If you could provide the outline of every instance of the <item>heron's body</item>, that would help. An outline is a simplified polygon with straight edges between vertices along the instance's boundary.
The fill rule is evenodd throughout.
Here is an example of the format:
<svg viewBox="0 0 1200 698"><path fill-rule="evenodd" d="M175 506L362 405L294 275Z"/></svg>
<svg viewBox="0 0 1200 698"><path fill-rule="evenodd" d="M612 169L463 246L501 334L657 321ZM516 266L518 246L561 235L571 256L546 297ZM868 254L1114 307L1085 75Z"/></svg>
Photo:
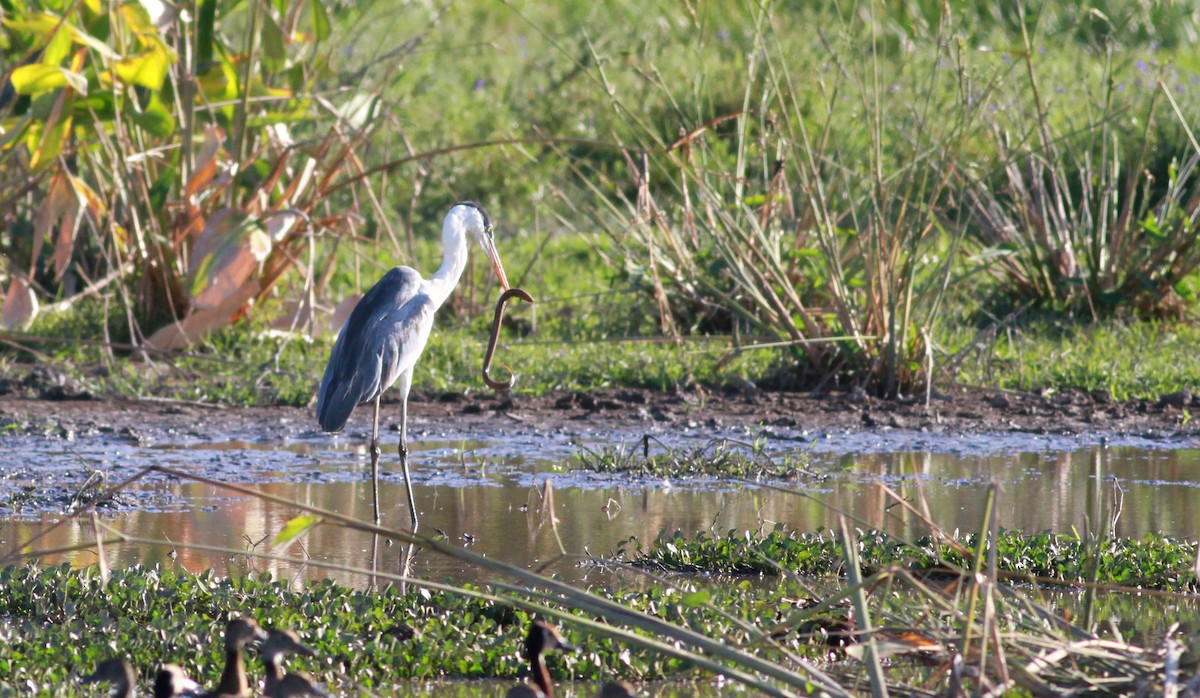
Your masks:
<svg viewBox="0 0 1200 698"><path fill-rule="evenodd" d="M333 349L318 397L317 416L323 431L334 432L342 430L356 406L377 400L404 373L412 370L425 347L432 329L434 315L444 298L437 303L422 286L428 284L415 269L401 266L391 270L365 294L350 316Z"/></svg>
<svg viewBox="0 0 1200 698"><path fill-rule="evenodd" d="M378 494L378 423L380 399L387 389L397 382L401 405L400 418L401 426L400 457L407 488L413 529L417 527L417 515L407 463L407 399L412 383L413 369L425 348L433 328L434 316L456 286L467 263L468 238L473 236L481 245L504 288L509 288L494 244L490 219L478 204L463 202L451 207L443 224L443 262L437 272L426 280L414 269L401 266L391 270L365 294L348 318L338 337L326 368L317 401L317 419L323 430L333 432L343 429L356 406L373 402L375 407L371 446L373 490L376 523L380 517Z"/></svg>

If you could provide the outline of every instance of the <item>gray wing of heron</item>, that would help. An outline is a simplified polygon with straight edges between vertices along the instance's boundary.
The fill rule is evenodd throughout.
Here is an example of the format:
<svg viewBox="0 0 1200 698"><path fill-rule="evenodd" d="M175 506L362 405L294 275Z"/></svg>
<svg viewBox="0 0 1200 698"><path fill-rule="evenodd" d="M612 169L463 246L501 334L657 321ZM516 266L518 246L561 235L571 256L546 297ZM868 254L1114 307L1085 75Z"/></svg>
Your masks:
<svg viewBox="0 0 1200 698"><path fill-rule="evenodd" d="M419 292L423 280L417 271L408 267L395 267L367 292L349 316L338 337L326 368L317 401L317 417L323 431L336 432L342 429L356 406L377 399L404 370L411 369L424 348L432 327L432 309L428 296Z"/></svg>

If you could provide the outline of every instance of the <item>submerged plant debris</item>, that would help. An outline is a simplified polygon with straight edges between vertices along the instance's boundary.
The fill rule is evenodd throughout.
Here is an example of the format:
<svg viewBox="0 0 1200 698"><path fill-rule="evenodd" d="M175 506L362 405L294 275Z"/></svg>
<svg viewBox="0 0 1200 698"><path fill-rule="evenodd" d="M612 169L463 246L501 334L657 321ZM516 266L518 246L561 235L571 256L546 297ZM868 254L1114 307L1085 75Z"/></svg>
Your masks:
<svg viewBox="0 0 1200 698"><path fill-rule="evenodd" d="M639 449L625 446L607 446L595 451L582 446L576 455L581 467L599 472L618 473L642 477L713 477L759 479L782 481L792 481L804 476L817 477L806 469L810 460L802 453L772 453L764 440L748 443L724 439L713 439L702 445L694 447L672 447L646 434ZM656 452L651 454L652 441Z"/></svg>

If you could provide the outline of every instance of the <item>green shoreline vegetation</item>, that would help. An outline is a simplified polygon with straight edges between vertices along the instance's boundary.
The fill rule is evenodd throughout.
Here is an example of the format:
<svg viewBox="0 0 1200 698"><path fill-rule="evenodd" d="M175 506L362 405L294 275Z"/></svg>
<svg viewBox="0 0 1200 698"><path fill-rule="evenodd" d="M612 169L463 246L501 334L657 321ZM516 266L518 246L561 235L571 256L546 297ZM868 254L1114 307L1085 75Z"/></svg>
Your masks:
<svg viewBox="0 0 1200 698"><path fill-rule="evenodd" d="M1166 1L683 3L670 1L393 3L203 0L180 4L187 21L134 2L0 0L0 321L0 374L11 391L48 366L96 395L157 396L237 404L309 404L331 344L331 310L399 262L430 272L440 255L438 223L451 202L476 198L491 212L510 279L541 302L514 310L501 350L528 393L620 386L669 388L751 382L773 387L860 386L883 398L960 385L1028 390L1106 390L1115 399L1146 399L1199 386L1200 214L1200 114L1200 7ZM559 677L654 679L677 675L691 629L719 642L712 660L795 691L914 687L899 668L901 628L914 631L1015 692L1044 696L1064 690L1168 692L1171 610L1144 612L1130 595L1089 595L1075 624L998 582L1003 572L1192 592L1195 544L1167 539L1094 540L1061 534L996 533L997 563L952 556L945 541L900 547L876 534L774 533L659 538L636 552L638 565L705 573L792 570L767 584L701 585L681 577L639 592L595 592L629 609L670 620L673 644L634 649L596 620L589 652L551 660ZM530 592L355 591L324 582L294 590L276 581L136 568L113 570L23 567L0 569L0 692L75 695L74 673L120 647L144 671L164 658L211 677L220 625L231 614L254 612L264 624L291 627L332 663L304 667L331 682L349 675L370 688L404 677L516 677ZM446 308L414 380L417 390L458 391L475 384L494 288L476 260ZM824 632L850 619L881 630L864 641L859 663L830 662L833 687L799 658L825 658ZM956 560L974 582L948 591L927 586L915 573ZM571 614L584 593L537 600ZM619 453L581 455L598 467L623 467ZM1121 616L1136 646L1099 621ZM817 585L817 611L792 602ZM412 640L388 634L404 621L420 633ZM765 467L753 458L733 464L753 476ZM947 667L948 680L984 684ZM1004 656L1022 665L1010 678Z"/></svg>
<svg viewBox="0 0 1200 698"><path fill-rule="evenodd" d="M6 10L0 49L21 70L0 110L0 175L24 188L0 201L7 225L0 247L8 261L6 332L0 370L19 379L29 362L54 362L95 395L164 396L241 404L306 404L330 344L322 314L396 262L431 270L439 255L437 224L449 201L480 198L500 224L500 250L514 276L540 299L535 318L524 308L505 346L513 364L538 365L517 387L531 393L621 385L666 388L744 380L803 389L826 377L885 396L954 384L1027 390L1106 389L1117 399L1147 399L1200 385L1200 367L1178 357L1200 337L1194 318L1200 256L1196 128L1183 115L1200 112L1200 63L1187 46L1200 21L1194 8L1143 2L1088 11L1066 0L1026 12L971 3L808 3L802 8L607 4L603 19L585 3L554 9L466 3L440 10L308 2L306 10L206 1L190 47L149 37L137 4L110 16L90 2L71 8L65 32L53 30L54 3L19 3ZM415 385L420 390L460 389L475 377L492 287L476 269L444 311ZM263 199L323 222L287 228L264 217ZM159 334L176 317L199 341L183 349ZM184 67L201 77L197 109L179 100ZM143 72L106 73L105 41ZM333 123L355 135L339 158L326 157ZM53 64L86 46L66 83ZM347 152L383 174L356 180ZM212 322L188 318L226 301L229 312ZM217 76L254 76L247 96ZM242 175L219 181L206 168L217 161ZM66 183L76 187L84 206L55 198ZM103 140L123 115L128 139ZM184 194L205 199L179 217ZM324 179L287 179L306 166ZM134 157L158 145L166 158ZM232 60L250 46L249 65ZM131 349L147 342L170 352Z"/></svg>

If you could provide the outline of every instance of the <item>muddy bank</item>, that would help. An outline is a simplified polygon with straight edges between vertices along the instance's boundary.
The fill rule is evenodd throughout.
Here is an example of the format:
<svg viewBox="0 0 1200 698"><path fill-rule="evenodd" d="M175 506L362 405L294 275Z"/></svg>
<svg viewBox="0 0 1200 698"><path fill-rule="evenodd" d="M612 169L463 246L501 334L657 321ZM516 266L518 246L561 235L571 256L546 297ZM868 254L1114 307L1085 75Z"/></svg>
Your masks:
<svg viewBox="0 0 1200 698"><path fill-rule="evenodd" d="M859 392L814 394L747 391L672 393L632 389L551 394L539 397L481 392L432 394L415 391L410 403L410 427L417 431L504 432L519 424L522 431L573 432L667 432L680 429L727 428L764 426L796 438L817 438L834 433L899 430L943 435L993 433L1131 435L1152 439L1200 436L1200 426L1190 416L1200 410L1200 397L1184 393L1153 401L1114 402L1107 394L1076 391L1046 395L1011 391L966 390L935 396L928 405L918 400L880 400ZM310 407L229 407L166 399L115 399L52 394L38 398L15 391L0 397L0 434L73 438L109 434L135 440L171 437L251 436L268 439L319 433ZM394 401L386 403L380 419L382 429L398 430L398 410ZM352 421L352 431L366 430L369 410L361 408Z"/></svg>

